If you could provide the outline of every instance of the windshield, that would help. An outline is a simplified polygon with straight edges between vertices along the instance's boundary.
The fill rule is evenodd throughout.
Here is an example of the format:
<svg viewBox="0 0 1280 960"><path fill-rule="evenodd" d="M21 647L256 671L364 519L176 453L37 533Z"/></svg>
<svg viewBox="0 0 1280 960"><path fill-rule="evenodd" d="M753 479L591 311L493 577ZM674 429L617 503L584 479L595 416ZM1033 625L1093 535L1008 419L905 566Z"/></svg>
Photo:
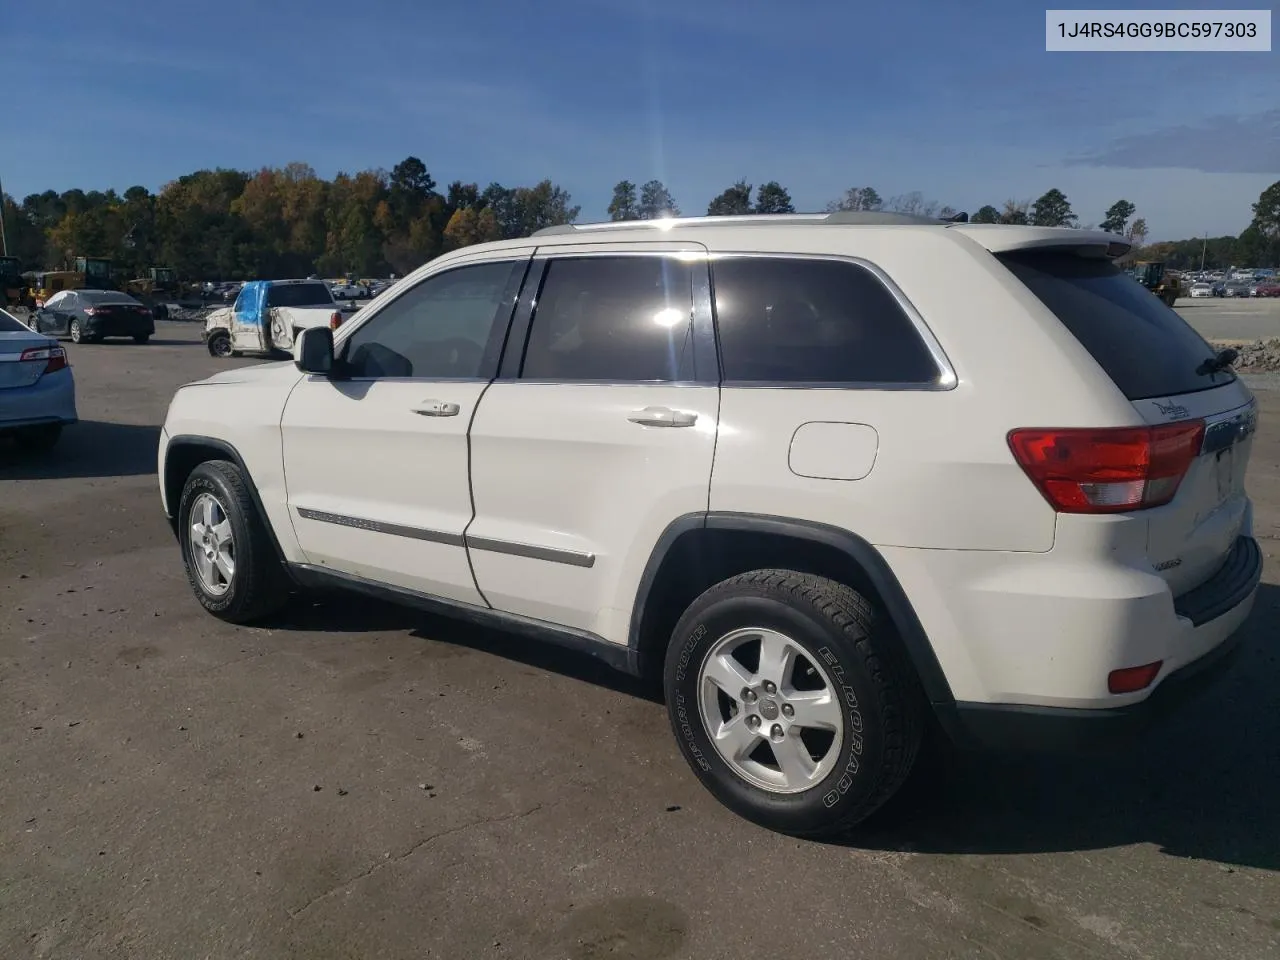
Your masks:
<svg viewBox="0 0 1280 960"><path fill-rule="evenodd" d="M271 286L268 291L267 307L282 307L333 306L333 300L327 286L320 282L310 283L280 284Z"/></svg>
<svg viewBox="0 0 1280 960"><path fill-rule="evenodd" d="M109 278L110 272L110 264L108 261L87 259L85 263L85 268L84 272L87 277L97 279L105 279Z"/></svg>
<svg viewBox="0 0 1280 960"><path fill-rule="evenodd" d="M1173 310L1109 261L1084 258L1059 252L1017 252L998 257L1073 334L1130 400L1172 396L1220 386L1236 379L1230 371L1211 374L1196 373L1203 361L1216 357L1213 348Z"/></svg>
<svg viewBox="0 0 1280 960"><path fill-rule="evenodd" d="M30 328L23 324L16 318L4 311L0 309L0 332L20 332L29 333L33 331Z"/></svg>

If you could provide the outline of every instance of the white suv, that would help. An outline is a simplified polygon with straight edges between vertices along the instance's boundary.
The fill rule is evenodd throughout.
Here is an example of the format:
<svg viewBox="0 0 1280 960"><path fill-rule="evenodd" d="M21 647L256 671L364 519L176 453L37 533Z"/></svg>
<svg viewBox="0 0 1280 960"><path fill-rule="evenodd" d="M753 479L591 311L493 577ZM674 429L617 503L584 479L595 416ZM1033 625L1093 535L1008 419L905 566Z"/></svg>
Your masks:
<svg viewBox="0 0 1280 960"><path fill-rule="evenodd" d="M932 722L959 744L1044 749L1114 737L1184 691L1198 689L1251 610L1262 567L1243 481L1257 418L1252 395L1204 339L1110 261L1128 249L1117 236L1080 230L948 223L873 213L674 220L549 228L530 238L470 247L433 260L339 330L306 329L291 361L236 369L178 390L158 449L161 490L196 598L213 614L239 624L277 612L294 588L353 588L483 621L582 650L632 673L662 672L674 735L698 777L730 809L775 829L811 836L854 825L895 793Z"/></svg>

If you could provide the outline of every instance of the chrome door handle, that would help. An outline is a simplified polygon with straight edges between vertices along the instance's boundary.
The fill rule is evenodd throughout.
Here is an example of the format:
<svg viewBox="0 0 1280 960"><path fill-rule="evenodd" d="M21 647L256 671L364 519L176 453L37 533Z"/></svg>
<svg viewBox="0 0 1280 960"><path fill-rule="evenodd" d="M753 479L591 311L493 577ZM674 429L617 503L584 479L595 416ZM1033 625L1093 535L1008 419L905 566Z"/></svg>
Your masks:
<svg viewBox="0 0 1280 960"><path fill-rule="evenodd" d="M684 427L693 426L697 420L697 413L674 410L667 407L650 406L635 412L628 417L630 422L648 426L663 427Z"/></svg>
<svg viewBox="0 0 1280 960"><path fill-rule="evenodd" d="M422 416L443 417L456 416L460 411L460 407L457 403L434 400L428 400L415 407L411 411Z"/></svg>

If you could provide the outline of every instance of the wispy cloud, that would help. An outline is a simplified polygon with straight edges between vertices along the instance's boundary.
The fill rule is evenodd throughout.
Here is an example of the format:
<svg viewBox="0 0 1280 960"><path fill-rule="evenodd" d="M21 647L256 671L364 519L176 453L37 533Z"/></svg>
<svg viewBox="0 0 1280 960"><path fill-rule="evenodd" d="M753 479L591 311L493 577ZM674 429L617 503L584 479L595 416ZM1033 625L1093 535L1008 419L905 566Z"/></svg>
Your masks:
<svg viewBox="0 0 1280 960"><path fill-rule="evenodd" d="M1068 165L1141 169L1172 168L1193 170L1208 173L1274 174L1280 170L1280 109L1244 116L1222 115L1211 117L1198 124L1172 126L1146 133L1128 135L1114 140L1100 150L1069 158Z"/></svg>

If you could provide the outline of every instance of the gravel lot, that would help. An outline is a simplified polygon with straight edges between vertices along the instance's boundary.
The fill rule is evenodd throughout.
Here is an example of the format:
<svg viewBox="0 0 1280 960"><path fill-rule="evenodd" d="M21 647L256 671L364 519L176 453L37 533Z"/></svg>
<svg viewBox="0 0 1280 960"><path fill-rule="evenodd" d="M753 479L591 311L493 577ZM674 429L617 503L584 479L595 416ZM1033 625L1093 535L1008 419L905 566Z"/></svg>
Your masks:
<svg viewBox="0 0 1280 960"><path fill-rule="evenodd" d="M570 958L729 958L786 950L789 957L1270 959L1280 955L1280 713L1275 710L1280 629L1280 392L1259 391L1264 414L1249 479L1270 564L1243 655L1224 682L1126 756L1064 761L951 760L922 777L851 846L809 844L773 835L733 818L699 788L679 757L654 691L525 641L336 595L267 629L235 629L206 616L191 597L155 491L155 439L173 388L233 363L207 357L194 325L162 324L153 343L71 346L83 419L48 460L31 461L0 445L0 958Z"/></svg>

